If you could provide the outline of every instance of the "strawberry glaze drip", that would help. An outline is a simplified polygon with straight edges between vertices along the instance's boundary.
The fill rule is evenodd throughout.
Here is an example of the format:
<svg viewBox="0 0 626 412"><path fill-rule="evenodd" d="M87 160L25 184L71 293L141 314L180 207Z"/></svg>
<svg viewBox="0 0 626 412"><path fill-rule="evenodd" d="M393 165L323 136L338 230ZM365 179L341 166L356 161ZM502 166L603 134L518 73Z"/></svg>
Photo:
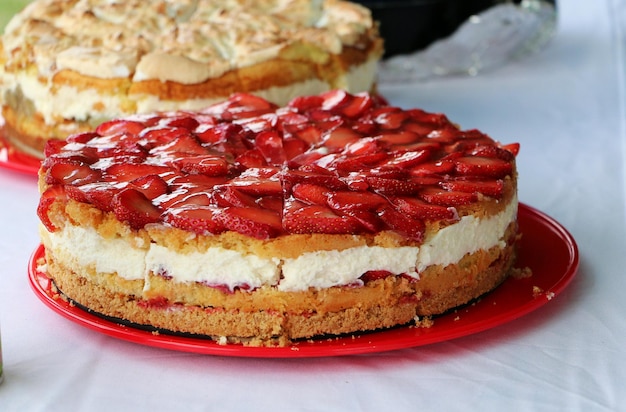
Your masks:
<svg viewBox="0 0 626 412"><path fill-rule="evenodd" d="M53 140L48 143L42 168L47 189L42 196L38 210L41 220L51 231L55 230L46 213L54 199L68 197L111 213L137 230L151 223L162 223L201 234L215 234L229 230L261 239L296 233L356 234L392 230L421 242L426 220L458 220L456 207L478 201L482 195L497 199L502 197L505 177L511 175L519 144L502 146L477 130L460 131L444 115L428 113L418 109L404 110L389 105L368 93L353 95L337 90L320 95L295 98L283 109L249 94L236 94L226 101L197 112L182 111L133 116L103 123L93 132L70 136L66 141Z"/></svg>

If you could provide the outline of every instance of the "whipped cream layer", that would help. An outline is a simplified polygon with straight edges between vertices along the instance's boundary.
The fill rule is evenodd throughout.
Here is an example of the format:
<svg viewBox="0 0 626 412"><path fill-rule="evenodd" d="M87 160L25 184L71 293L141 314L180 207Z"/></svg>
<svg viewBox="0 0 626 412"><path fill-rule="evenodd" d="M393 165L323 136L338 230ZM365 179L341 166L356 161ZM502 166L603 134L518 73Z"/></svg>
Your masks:
<svg viewBox="0 0 626 412"><path fill-rule="evenodd" d="M53 94L49 85L43 82L31 73L21 72L17 74L7 73L0 70L0 79L5 95L21 95L32 105L35 111L42 116L46 124L56 124L59 119L71 119L82 122L88 121L95 126L104 121L127 115L128 100L133 100L136 106L136 113L147 113L159 111L184 110L199 110L223 100L229 96L221 96L214 98L199 98L182 101L161 99L154 95L140 94L131 95L102 93L97 90L79 90L69 85L55 86ZM249 92L282 106L287 103L295 96L319 94L336 87L317 78L298 83ZM354 66L340 79L336 79L337 85L352 93L370 90L375 81L377 62L377 58L373 58L363 64ZM68 133L75 132L68 129Z"/></svg>
<svg viewBox="0 0 626 412"><path fill-rule="evenodd" d="M212 286L227 287L232 290L243 286L247 289L253 289L268 285L287 292L326 288L360 283L360 277L369 270L385 270L397 275L405 274L419 279L419 272L432 265L446 265L456 263L466 255L481 250L487 250L495 246L504 247L506 243L503 237L509 224L516 220L518 203L515 197L501 213L482 219L467 215L456 223L442 229L418 247L387 248L362 246L339 250L310 252L293 259L265 259L252 255L244 255L236 251L219 248L212 248L204 253L181 254L154 243L145 248L138 240L136 245L131 245L126 241L118 239L104 239L94 229L68 225L54 233L44 232L44 245L74 271L88 266L100 273L114 273L128 280L145 280L145 288L149 290L149 273L163 275L175 282L199 282Z"/></svg>

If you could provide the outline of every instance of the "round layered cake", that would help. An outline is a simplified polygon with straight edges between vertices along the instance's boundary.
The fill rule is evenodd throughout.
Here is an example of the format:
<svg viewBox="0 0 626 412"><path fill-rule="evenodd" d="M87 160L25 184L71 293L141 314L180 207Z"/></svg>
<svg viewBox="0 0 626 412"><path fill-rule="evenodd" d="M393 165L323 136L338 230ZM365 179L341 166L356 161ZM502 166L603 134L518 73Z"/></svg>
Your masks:
<svg viewBox="0 0 626 412"><path fill-rule="evenodd" d="M71 136L65 141L49 141L40 174L41 201L38 208L48 276L66 297L94 312L166 331L197 334L249 345L286 345L298 339L358 332L409 324L419 317L438 315L489 292L505 279L514 263L517 228L516 144L502 145L477 130L461 130L443 115L391 106L366 93L354 95L339 90L294 99L282 108L254 95L238 94L198 112L178 111L136 115L103 123L94 131Z"/></svg>
<svg viewBox="0 0 626 412"><path fill-rule="evenodd" d="M383 52L382 43L368 9L352 3L336 0L163 0L146 2L142 0L35 0L11 20L0 42L0 98L5 125L4 134L16 148L40 157L46 140L53 138L64 139L68 134L90 130L105 120L130 114L179 109L186 110L203 108L236 92L251 92L282 106L297 95L318 93L335 88L342 88L352 92L371 91L374 86L376 64Z"/></svg>

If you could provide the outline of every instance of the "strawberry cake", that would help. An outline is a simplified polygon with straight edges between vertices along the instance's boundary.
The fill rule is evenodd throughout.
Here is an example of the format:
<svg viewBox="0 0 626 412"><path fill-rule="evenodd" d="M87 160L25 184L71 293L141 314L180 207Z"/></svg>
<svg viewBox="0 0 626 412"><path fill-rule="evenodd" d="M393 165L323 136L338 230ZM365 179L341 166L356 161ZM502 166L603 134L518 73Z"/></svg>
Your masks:
<svg viewBox="0 0 626 412"><path fill-rule="evenodd" d="M199 111L173 111L131 116L102 123L95 131L72 135L66 141L52 140L47 144L39 181L41 196L38 208L48 276L64 296L97 313L159 330L207 336L222 342L252 345L287 345L295 340L373 330L407 324L445 312L485 294L504 281L514 263L517 234L516 156L519 144L503 145L477 130L461 130L443 115L394 107L367 93L353 94L336 90L297 98L281 108L255 95L239 94Z"/></svg>
<svg viewBox="0 0 626 412"><path fill-rule="evenodd" d="M315 94L338 87L352 92L373 91L376 65L383 52L382 40L367 8L342 0L270 0L260 1L238 0L123 0L34 0L8 24L0 42L0 100L6 125L4 133L14 147L41 158L45 140L52 138L64 139L69 134L91 130L103 121L131 114L170 110L195 110L225 99L234 92L254 93L282 106L297 95Z"/></svg>

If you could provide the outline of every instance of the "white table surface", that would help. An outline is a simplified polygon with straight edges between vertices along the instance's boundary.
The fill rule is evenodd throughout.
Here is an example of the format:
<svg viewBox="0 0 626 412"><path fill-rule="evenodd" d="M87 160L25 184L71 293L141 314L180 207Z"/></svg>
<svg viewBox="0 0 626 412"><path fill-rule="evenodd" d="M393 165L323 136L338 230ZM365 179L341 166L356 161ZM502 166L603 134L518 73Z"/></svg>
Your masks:
<svg viewBox="0 0 626 412"><path fill-rule="evenodd" d="M370 355L306 359L252 359L199 355L152 348L115 339L74 324L45 307L32 292L27 281L27 261L38 243L36 209L38 195L34 177L0 169L0 321L6 382L0 384L0 411L74 411L257 410L290 411L298 410L403 411L431 410L600 411L626 410L626 181L626 2L621 0L561 0L558 34L544 52L478 77L441 79L423 83L380 88L393 104L443 112L466 128L479 128L502 142L521 142L522 148L518 157L521 201L543 211L563 224L577 240L581 258L579 272L568 288L542 308L515 321L475 335L426 346Z"/></svg>

